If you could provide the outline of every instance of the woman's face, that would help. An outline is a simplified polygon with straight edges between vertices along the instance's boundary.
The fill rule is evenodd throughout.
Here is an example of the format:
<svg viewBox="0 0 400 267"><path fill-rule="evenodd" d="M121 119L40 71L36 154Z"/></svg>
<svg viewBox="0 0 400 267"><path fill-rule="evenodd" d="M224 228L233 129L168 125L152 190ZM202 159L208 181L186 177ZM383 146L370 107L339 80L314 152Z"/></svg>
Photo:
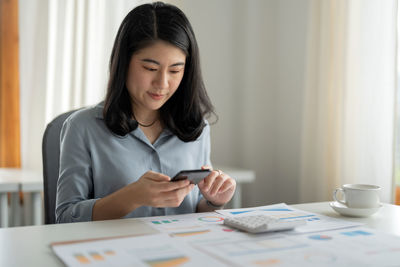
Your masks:
<svg viewBox="0 0 400 267"><path fill-rule="evenodd" d="M163 41L158 41L153 44L140 50L133 54L131 58L127 76L126 85L135 109L135 113L158 110L176 91L183 77L186 57L185 53L179 48L173 45Z"/></svg>

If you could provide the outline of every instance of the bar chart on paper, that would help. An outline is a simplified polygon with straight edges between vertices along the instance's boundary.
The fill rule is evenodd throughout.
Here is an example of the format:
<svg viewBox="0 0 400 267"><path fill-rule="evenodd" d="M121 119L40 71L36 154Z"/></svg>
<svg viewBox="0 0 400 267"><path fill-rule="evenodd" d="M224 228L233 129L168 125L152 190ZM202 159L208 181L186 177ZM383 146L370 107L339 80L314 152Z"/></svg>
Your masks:
<svg viewBox="0 0 400 267"><path fill-rule="evenodd" d="M223 225L224 217L212 212L210 213L201 213L177 215L158 217L141 218L139 219L156 229L160 232L169 234L169 236L176 238L185 239L188 241L195 243L200 243L205 241L203 240L231 240L232 235L238 234L237 229L232 229Z"/></svg>
<svg viewBox="0 0 400 267"><path fill-rule="evenodd" d="M210 228L217 225L222 225L224 218L214 213L200 213L196 214L191 214L175 215L160 217L155 217L141 218L139 219L161 232L168 233L172 236L178 236L180 237L197 235L209 233L211 231ZM220 230L225 228L220 227Z"/></svg>
<svg viewBox="0 0 400 267"><path fill-rule="evenodd" d="M95 267L126 266L176 267L181 266L225 266L217 260L206 256L201 252L194 249L182 243L166 234L155 234L153 235L130 237L123 237L112 239L83 242L79 242L70 244L60 244L52 246L53 250L62 261L68 266L78 267L87 266Z"/></svg>
<svg viewBox="0 0 400 267"><path fill-rule="evenodd" d="M141 261L152 267L170 267L179 266L190 261L190 257L183 253L179 250L172 246L166 244L164 245L149 247L150 246L144 247L139 247L128 249L127 253L134 255L137 258L141 259Z"/></svg>
<svg viewBox="0 0 400 267"><path fill-rule="evenodd" d="M391 264L386 265L382 263L396 263L400 262L400 239L396 236L385 235L365 228L357 227L352 228L326 231L317 233L297 235L273 234L266 234L251 238L246 238L232 242L223 241L204 244L197 248L204 250L208 253L221 258L233 265L246 266L347 266L398 266Z"/></svg>
<svg viewBox="0 0 400 267"><path fill-rule="evenodd" d="M252 215L257 213L258 214L264 214L283 220L294 220L303 219L311 221L314 220L320 220L316 214L307 213L302 211L296 211L292 209L284 207L280 207L282 208L259 208L239 210L229 210L221 211L222 214L229 216Z"/></svg>
<svg viewBox="0 0 400 267"><path fill-rule="evenodd" d="M142 218L138 219L158 230L158 234L142 236L134 236L118 237L110 239L72 242L59 242L52 245L52 249L67 266L79 267L84 266L148 266L155 267L212 266L323 266L397 266L396 264L382 265L382 263L400 263L400 237L383 233L345 221L295 209L285 204L278 204L269 206L235 210L225 210L218 213L202 213ZM290 231L274 232L254 235L231 229L222 224L225 216L242 216L259 213L267 215L275 214L278 218L288 220L302 218L308 218L307 228L302 232Z"/></svg>

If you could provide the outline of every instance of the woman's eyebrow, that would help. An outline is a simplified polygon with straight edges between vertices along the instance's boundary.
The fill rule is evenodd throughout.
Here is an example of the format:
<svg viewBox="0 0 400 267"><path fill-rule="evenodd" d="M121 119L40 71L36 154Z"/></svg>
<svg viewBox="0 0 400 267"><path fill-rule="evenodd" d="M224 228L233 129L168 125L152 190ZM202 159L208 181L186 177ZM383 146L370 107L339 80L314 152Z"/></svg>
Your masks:
<svg viewBox="0 0 400 267"><path fill-rule="evenodd" d="M145 62L146 62L158 65L162 65L157 61L152 59L145 58L140 61ZM169 66L170 67L181 66L186 64L183 62L178 62L176 63L175 63Z"/></svg>

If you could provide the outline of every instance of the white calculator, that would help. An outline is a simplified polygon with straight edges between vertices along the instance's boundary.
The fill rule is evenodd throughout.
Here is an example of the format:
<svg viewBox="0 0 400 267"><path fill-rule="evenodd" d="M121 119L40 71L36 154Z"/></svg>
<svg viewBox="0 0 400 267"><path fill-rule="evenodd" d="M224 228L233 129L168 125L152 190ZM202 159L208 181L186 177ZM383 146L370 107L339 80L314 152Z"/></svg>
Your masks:
<svg viewBox="0 0 400 267"><path fill-rule="evenodd" d="M248 232L253 233L257 233L273 231L288 230L292 229L298 226L305 225L307 221L303 220L294 220L288 221L279 219L271 216L263 215L244 215L246 216L230 217L226 217L224 220L224 224L228 226L232 227Z"/></svg>

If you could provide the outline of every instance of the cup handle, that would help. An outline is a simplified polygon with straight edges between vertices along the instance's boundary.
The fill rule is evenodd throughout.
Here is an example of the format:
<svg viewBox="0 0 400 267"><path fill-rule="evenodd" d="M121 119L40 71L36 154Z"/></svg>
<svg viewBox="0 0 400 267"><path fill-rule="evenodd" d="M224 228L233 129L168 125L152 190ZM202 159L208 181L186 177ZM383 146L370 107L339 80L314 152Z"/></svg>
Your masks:
<svg viewBox="0 0 400 267"><path fill-rule="evenodd" d="M342 204L346 205L346 203L344 191L342 188L339 188L335 189L335 190L333 194L333 199L338 202ZM338 199L336 196L338 191L341 191L343 196L343 200Z"/></svg>

